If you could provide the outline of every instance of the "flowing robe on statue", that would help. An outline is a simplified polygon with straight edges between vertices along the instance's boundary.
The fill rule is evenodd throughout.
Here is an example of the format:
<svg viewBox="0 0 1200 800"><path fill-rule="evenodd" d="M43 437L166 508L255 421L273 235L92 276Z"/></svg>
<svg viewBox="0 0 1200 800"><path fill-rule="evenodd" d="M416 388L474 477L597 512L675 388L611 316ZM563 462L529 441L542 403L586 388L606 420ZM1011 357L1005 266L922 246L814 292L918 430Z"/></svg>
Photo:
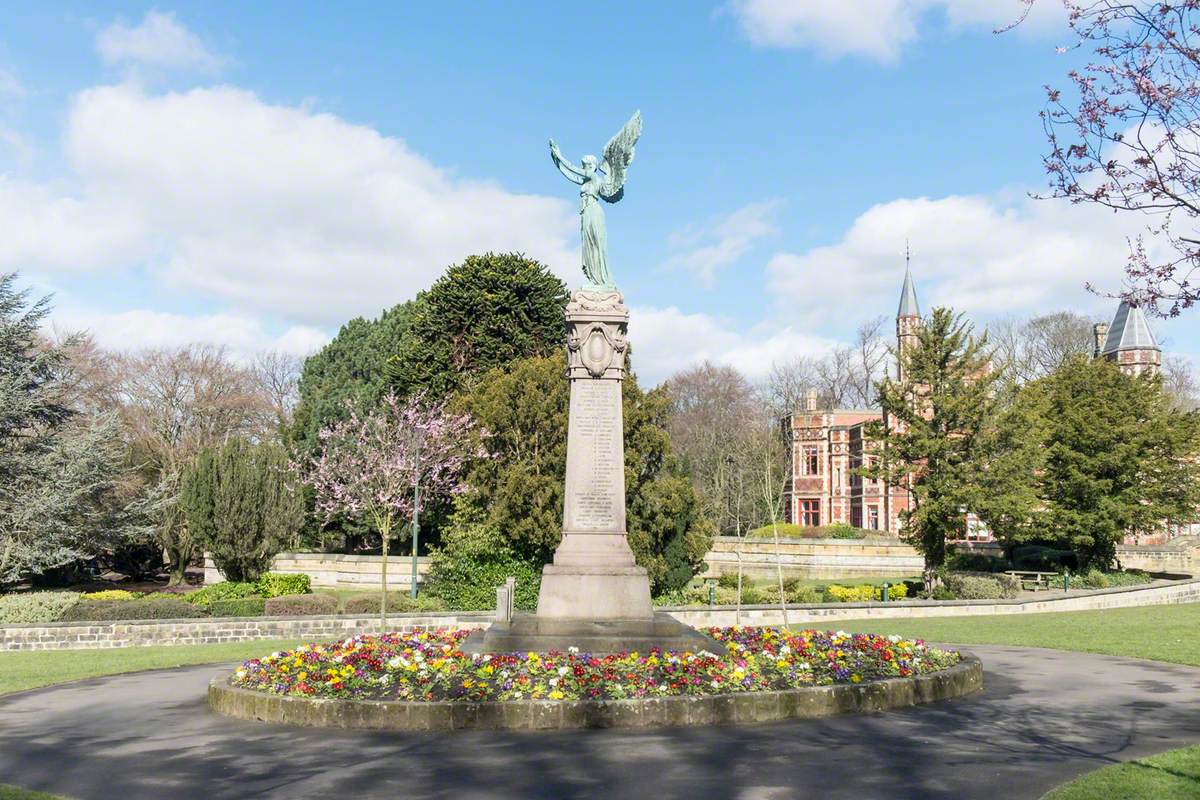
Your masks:
<svg viewBox="0 0 1200 800"><path fill-rule="evenodd" d="M605 215L599 199L599 195L603 185L603 178L599 173L595 173L581 184L581 237L583 270L590 283L597 287L612 288L613 284L607 263L606 252L606 226Z"/></svg>

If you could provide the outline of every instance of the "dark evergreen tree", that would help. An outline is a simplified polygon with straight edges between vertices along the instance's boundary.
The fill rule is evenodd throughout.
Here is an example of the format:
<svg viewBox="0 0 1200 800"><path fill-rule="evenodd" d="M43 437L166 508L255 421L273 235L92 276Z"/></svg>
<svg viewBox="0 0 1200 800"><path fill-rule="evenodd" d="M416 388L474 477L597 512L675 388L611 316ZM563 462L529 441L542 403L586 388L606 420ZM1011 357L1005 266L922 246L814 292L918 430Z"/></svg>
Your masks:
<svg viewBox="0 0 1200 800"><path fill-rule="evenodd" d="M1159 530L1169 521L1194 521L1200 498L1200 415L1174 410L1157 377L1126 375L1111 361L1079 357L1026 388L1028 403L1039 408L1043 416L1045 464L1035 475L1040 507L1037 526L1039 534L1077 552L1082 566L1110 567L1115 559L1116 547L1127 533L1146 533Z"/></svg>
<svg viewBox="0 0 1200 800"><path fill-rule="evenodd" d="M897 353L902 380L885 379L879 386L883 420L869 423L868 434L874 445L872 464L860 469L862 475L908 488L912 508L902 513L902 536L924 555L926 584L929 589L937 584L937 570L945 563L947 538L953 538L964 529L966 511L971 511L986 461L987 433L993 426L999 403L996 385L999 372L992 370L986 335L974 337L971 325L947 308L938 308L918 329L913 343Z"/></svg>
<svg viewBox="0 0 1200 800"><path fill-rule="evenodd" d="M56 346L40 338L39 330L50 309L47 298L30 304L27 293L15 291L15 274L0 274L0 585L109 552L113 547L147 536L150 530L129 505L122 486L125 477L124 454L115 417L111 414L86 415L75 412L64 399L72 368L67 350L74 342Z"/></svg>
<svg viewBox="0 0 1200 800"><path fill-rule="evenodd" d="M387 310L376 320L356 318L343 325L336 337L318 352L305 361L299 383L300 401L295 413L292 429L292 440L306 453L316 448L318 432L333 421L345 418L347 399L359 407L373 406L385 395L387 386L386 363L401 349L412 311L412 302L405 302Z"/></svg>
<svg viewBox="0 0 1200 800"><path fill-rule="evenodd" d="M466 477L467 491L456 500L455 526L479 525L491 532L505 553L511 553L538 569L549 560L561 536L567 433L569 388L564 378L565 358L561 351L549 357L522 360L484 374L470 394L459 395L458 403L489 433L484 442L490 457L473 462ZM675 466L665 425L672 404L664 388L643 393L632 373L623 383L626 490L629 543L639 564L647 568L655 593L680 586L695 574L716 533L712 523L703 516L692 483Z"/></svg>
<svg viewBox="0 0 1200 800"><path fill-rule="evenodd" d="M399 395L424 390L434 397L444 397L471 385L477 376L518 359L550 355L563 347L565 334L564 309L569 297L565 284L544 265L516 253L489 254L468 256L461 264L454 265L414 301L409 328L388 369L392 384Z"/></svg>
<svg viewBox="0 0 1200 800"><path fill-rule="evenodd" d="M269 443L255 444L236 437L220 447L204 451L183 473L178 500L193 540L210 555L228 581L253 581L270 568L272 558L294 539L303 520L304 506L302 498L290 481L287 454L283 448Z"/></svg>

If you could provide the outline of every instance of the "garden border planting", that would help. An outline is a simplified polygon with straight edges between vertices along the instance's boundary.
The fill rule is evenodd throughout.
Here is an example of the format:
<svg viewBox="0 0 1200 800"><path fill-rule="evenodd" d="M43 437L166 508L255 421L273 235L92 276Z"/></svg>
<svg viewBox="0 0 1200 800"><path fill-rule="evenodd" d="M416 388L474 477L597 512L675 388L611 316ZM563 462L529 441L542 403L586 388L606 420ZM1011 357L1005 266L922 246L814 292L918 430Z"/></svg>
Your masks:
<svg viewBox="0 0 1200 800"><path fill-rule="evenodd" d="M208 704L216 713L240 719L308 727L427 731L474 729L543 730L593 728L644 728L757 723L791 719L818 718L850 713L870 713L962 697L983 689L983 663L970 652L960 651L960 664L935 673L852 684L838 684L777 691L750 692L721 695L690 695L598 701L566 700L522 700L479 702L453 701L424 702L317 699L272 694L231 686L232 672L214 678L209 685Z"/></svg>
<svg viewBox="0 0 1200 800"><path fill-rule="evenodd" d="M378 615L332 615L304 617L236 617L169 620L40 623L0 626L0 652L224 643L262 639L319 639L380 632ZM1200 579L1192 578L1143 586L1115 588L1028 599L951 601L906 600L901 602L788 605L788 624L835 624L838 619L896 619L1056 612L1196 602L1200 602ZM783 624L783 613L778 605L745 605L739 614L734 606L658 608L691 627ZM453 627L480 628L496 619L493 611L470 612L420 612L389 615L389 629L399 631Z"/></svg>

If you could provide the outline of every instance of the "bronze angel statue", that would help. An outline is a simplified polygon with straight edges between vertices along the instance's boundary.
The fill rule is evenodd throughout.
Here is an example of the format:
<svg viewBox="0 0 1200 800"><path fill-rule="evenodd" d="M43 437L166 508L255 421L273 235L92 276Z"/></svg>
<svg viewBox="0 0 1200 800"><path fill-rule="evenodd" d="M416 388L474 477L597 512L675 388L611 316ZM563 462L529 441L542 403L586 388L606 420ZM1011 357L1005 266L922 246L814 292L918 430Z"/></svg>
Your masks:
<svg viewBox="0 0 1200 800"><path fill-rule="evenodd" d="M585 155L578 167L564 157L552 138L549 142L552 160L561 173L569 180L580 185L582 258L583 271L589 282L588 289L616 290L607 263L607 243L605 215L599 200L615 203L622 198L626 172L634 156L635 146L642 131L642 119L639 110L605 146L603 160L599 162L594 155Z"/></svg>

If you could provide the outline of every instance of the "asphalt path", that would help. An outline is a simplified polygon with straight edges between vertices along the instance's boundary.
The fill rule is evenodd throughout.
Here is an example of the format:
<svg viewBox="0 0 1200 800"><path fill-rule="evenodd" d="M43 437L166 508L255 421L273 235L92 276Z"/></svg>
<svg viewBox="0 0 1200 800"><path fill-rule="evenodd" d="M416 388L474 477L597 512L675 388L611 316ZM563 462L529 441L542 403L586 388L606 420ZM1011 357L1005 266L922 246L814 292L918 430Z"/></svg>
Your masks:
<svg viewBox="0 0 1200 800"><path fill-rule="evenodd" d="M386 733L293 728L221 718L209 712L204 698L209 679L230 666L203 666L94 679L0 698L0 782L91 800L222 800L226 798L593 798L846 798L852 800L911 798L1037 798L1056 785L1092 769L1200 741L1200 670L1148 661L1037 649L971 646L985 665L985 690L971 697L886 713L756 725L641 731Z"/></svg>

